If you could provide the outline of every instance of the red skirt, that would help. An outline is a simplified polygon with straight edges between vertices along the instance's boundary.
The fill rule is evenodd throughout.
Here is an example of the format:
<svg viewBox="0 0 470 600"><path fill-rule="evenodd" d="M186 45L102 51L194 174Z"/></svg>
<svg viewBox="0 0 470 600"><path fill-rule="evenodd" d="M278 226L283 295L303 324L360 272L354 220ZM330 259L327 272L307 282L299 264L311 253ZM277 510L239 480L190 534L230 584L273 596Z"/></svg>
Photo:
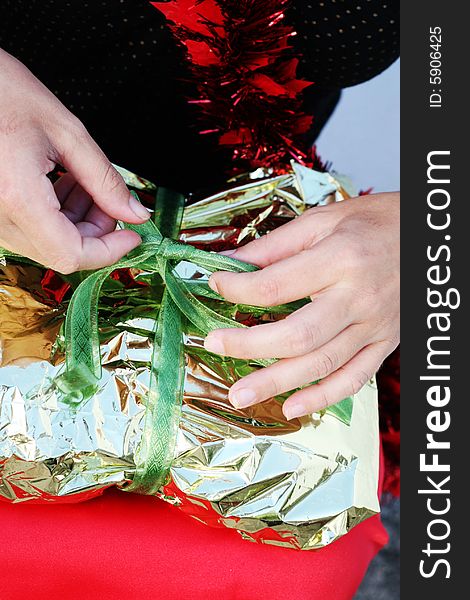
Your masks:
<svg viewBox="0 0 470 600"><path fill-rule="evenodd" d="M352 600L371 560L387 542L387 534L378 515L358 525L348 534L324 549L316 551L301 551L257 544L242 540L235 531L208 527L183 514L177 509L154 498L138 496L112 490L101 497L81 504L44 505L0 503L0 599L5 600L135 600L157 598L161 600L291 600L311 599L320 600Z"/></svg>

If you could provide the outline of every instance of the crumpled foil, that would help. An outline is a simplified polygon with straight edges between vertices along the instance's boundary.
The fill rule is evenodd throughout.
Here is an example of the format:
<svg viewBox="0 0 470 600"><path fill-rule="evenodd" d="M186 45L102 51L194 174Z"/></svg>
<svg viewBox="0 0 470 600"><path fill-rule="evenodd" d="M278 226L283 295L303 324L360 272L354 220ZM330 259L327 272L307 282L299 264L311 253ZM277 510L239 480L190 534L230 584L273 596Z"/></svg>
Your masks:
<svg viewBox="0 0 470 600"><path fill-rule="evenodd" d="M286 421L278 398L238 411L228 401L228 389L243 372L243 362L208 354L197 334L185 336L186 365L183 408L169 480L157 495L205 524L233 528L248 540L302 549L317 549L345 535L353 526L379 511L377 495L379 452L376 384L370 382L354 398L353 416L349 426L330 413ZM0 268L0 499L12 502L74 502L92 498L111 486L127 487L136 469L134 458L142 437L154 322L144 310L147 286L116 291L116 311L108 311L101 324L103 376L96 396L78 406L69 405L50 382L63 368L61 330L68 300L53 302L43 290L44 269L6 261ZM234 182L229 189L186 207L180 239L206 249L221 250L246 242L301 214L308 207L345 199L349 195L335 177L292 164L292 171L278 176L260 170ZM123 170L128 185L149 193L153 185ZM187 263L179 266L183 277L200 281L208 276ZM243 321L242 307L227 306L227 310ZM145 273L133 273L136 281L145 280ZM249 324L266 320L266 314L256 321L251 314Z"/></svg>

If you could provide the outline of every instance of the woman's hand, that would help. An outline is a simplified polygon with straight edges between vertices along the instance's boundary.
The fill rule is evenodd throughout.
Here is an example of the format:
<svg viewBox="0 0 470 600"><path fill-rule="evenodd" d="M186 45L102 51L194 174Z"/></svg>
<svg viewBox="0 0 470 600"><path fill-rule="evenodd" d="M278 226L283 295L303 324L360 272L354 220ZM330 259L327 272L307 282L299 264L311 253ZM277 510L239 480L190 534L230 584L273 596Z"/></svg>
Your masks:
<svg viewBox="0 0 470 600"><path fill-rule="evenodd" d="M242 408L321 379L319 384L308 386L292 394L284 404L283 411L288 419L315 412L358 392L375 373L386 356L397 346L399 339L399 194L387 193L359 197L352 200L309 210L299 218L231 253L233 257L262 267L260 271L240 274L219 272L212 275L209 282L211 288L231 302L263 306L273 306L310 296L312 301L283 320L246 329L223 329L212 332L206 337L205 348L215 353L240 358L280 358L278 362L244 377L232 386L229 397L234 406Z"/></svg>
<svg viewBox="0 0 470 600"><path fill-rule="evenodd" d="M137 224L148 220L149 214L129 193L123 180L77 118L17 60L0 49L0 246L35 260L62 273L98 268L113 263L140 243L139 235L131 231L115 231L116 219ZM53 186L47 176L57 163L65 167L70 171Z"/></svg>

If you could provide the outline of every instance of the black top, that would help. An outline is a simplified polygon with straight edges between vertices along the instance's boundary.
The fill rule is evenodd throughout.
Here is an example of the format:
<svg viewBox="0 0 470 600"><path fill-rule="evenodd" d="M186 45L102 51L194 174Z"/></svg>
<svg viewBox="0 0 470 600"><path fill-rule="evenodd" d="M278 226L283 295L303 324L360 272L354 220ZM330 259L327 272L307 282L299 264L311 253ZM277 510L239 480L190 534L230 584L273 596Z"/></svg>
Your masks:
<svg viewBox="0 0 470 600"><path fill-rule="evenodd" d="M162 14L146 0L0 0L0 46L20 60L59 97L62 102L83 121L93 136L113 161L163 184L183 189L205 184L222 171L220 152L214 155L214 140L197 134L190 125L194 120L194 109L185 100L192 95L184 80L184 63L182 49L176 45ZM399 0L327 0L323 1L293 0L286 16L298 33L291 41L302 58L299 75L316 83L306 93L306 108L315 112L316 120L312 141L337 101L341 88L362 82L380 73L397 58L399 50Z"/></svg>

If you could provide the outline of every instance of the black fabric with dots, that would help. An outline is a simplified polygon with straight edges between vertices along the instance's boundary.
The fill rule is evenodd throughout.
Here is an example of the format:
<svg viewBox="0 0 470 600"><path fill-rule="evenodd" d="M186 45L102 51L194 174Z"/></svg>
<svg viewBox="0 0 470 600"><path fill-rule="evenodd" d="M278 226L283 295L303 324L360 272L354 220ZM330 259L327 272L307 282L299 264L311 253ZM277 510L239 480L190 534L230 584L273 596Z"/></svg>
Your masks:
<svg viewBox="0 0 470 600"><path fill-rule="evenodd" d="M298 35L292 39L302 57L301 66L301 74L312 79L321 87L335 89L351 86L369 79L388 67L399 56L399 1L393 0L330 0L309 2L303 1L294 2L289 10Z"/></svg>
<svg viewBox="0 0 470 600"><path fill-rule="evenodd" d="M222 174L225 157L214 149L212 140L198 134L190 125L195 120L195 109L184 100L192 95L185 77L182 51L174 42L162 15L144 0L0 0L0 46L18 58L59 97L62 102L85 123L90 132L112 160L163 184L183 189L205 186ZM341 88L365 81L389 66L398 56L399 0L328 0L308 3L303 0L293 0L288 15L298 34L292 41L302 58L300 75L317 83L307 94L306 104L316 115L312 141L335 105Z"/></svg>

